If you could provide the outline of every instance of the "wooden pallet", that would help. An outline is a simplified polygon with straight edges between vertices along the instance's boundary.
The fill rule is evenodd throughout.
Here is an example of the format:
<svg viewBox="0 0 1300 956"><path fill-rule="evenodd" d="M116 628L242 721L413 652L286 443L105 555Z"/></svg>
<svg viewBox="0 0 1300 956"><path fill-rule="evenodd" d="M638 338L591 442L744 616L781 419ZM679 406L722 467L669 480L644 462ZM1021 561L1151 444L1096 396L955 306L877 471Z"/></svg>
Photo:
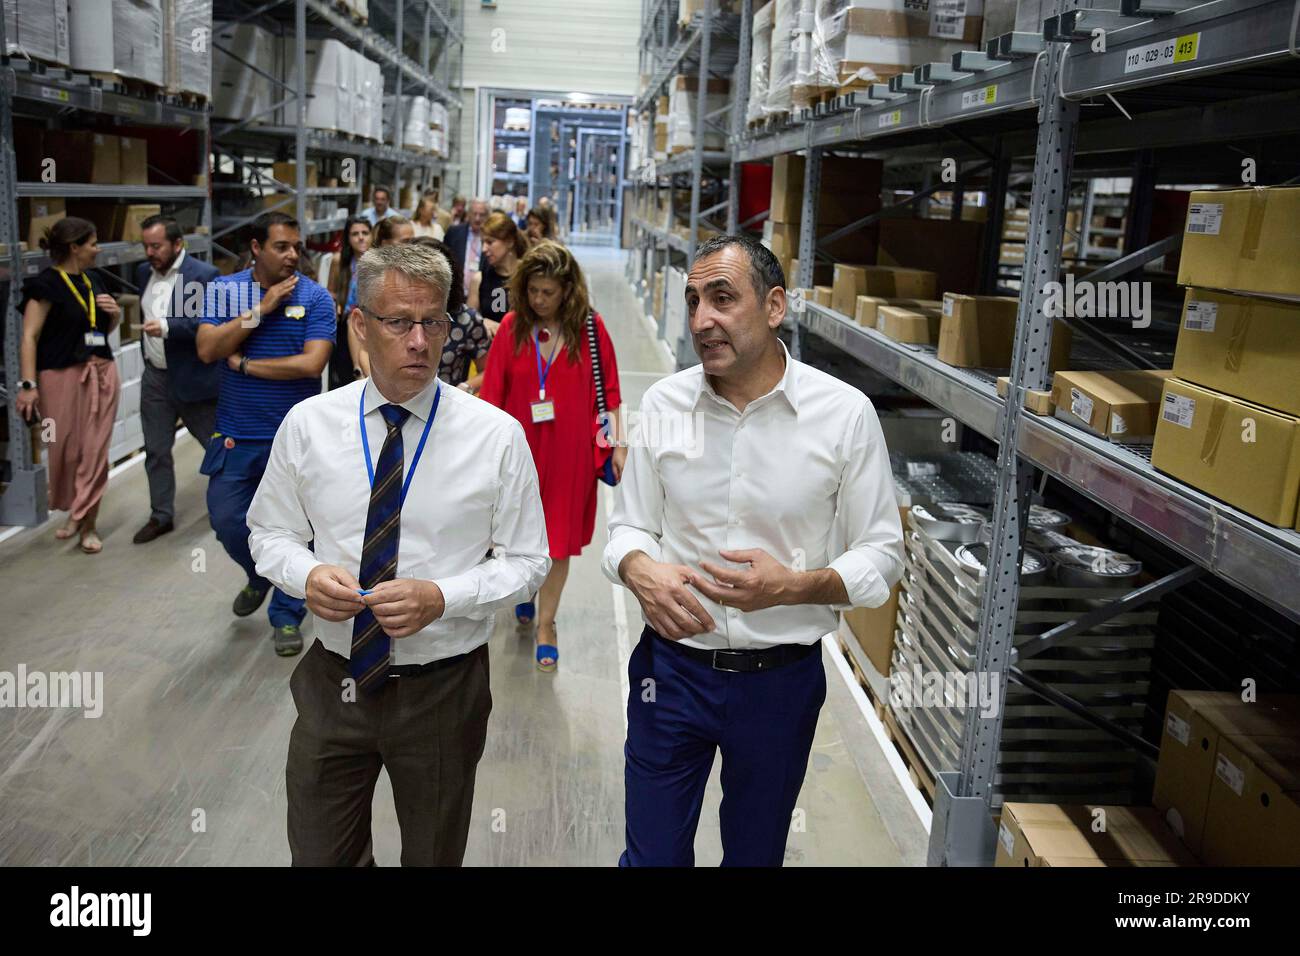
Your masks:
<svg viewBox="0 0 1300 956"><path fill-rule="evenodd" d="M114 73L92 72L88 74L101 82L103 89L138 98L150 100L164 100L168 95L162 87L139 79L122 76Z"/></svg>
<svg viewBox="0 0 1300 956"><path fill-rule="evenodd" d="M848 663L856 681L872 704L878 719L883 720L883 713L887 704L876 696L874 689L864 673L855 656L848 646L844 637L840 636L838 638L842 655Z"/></svg>
<svg viewBox="0 0 1300 956"><path fill-rule="evenodd" d="M883 710L882 723L891 742L902 757L910 779L926 797L929 804L933 807L936 793L935 781L919 755L915 747L893 713L890 707L886 705Z"/></svg>

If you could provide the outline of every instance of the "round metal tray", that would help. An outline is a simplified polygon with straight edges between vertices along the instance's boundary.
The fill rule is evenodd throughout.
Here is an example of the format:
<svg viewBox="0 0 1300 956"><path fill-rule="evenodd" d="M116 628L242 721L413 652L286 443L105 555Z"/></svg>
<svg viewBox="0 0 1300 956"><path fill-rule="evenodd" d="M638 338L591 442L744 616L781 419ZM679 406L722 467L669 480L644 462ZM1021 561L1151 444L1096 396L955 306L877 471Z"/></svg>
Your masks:
<svg viewBox="0 0 1300 956"><path fill-rule="evenodd" d="M1049 553L1059 548L1082 546L1082 543L1059 531L1052 529L1043 529L1030 526L1026 530L1025 537L1026 543L1045 552Z"/></svg>
<svg viewBox="0 0 1300 956"><path fill-rule="evenodd" d="M1141 575L1142 563L1128 555L1109 549L1079 544L1075 546L1055 549L1051 553L1051 558L1056 567L1056 579L1063 585L1077 587L1094 587L1099 586L1114 587L1132 584Z"/></svg>
<svg viewBox="0 0 1300 956"><path fill-rule="evenodd" d="M918 526L925 530L930 536L939 540L967 543L976 541L987 520L985 514L977 508L957 502L939 502L934 504L912 505L911 512Z"/></svg>
<svg viewBox="0 0 1300 956"><path fill-rule="evenodd" d="M1031 503L1028 516L1028 527L1037 530L1058 530L1070 524L1072 520L1070 516L1060 511Z"/></svg>
<svg viewBox="0 0 1300 956"><path fill-rule="evenodd" d="M985 575L988 563L988 545L984 543L964 544L957 548L955 554L959 567L968 574L981 578ZM1047 576L1050 566L1048 559L1044 554L1031 548L1025 548L1022 553L1021 574L1020 583L1024 586L1031 586L1041 583Z"/></svg>

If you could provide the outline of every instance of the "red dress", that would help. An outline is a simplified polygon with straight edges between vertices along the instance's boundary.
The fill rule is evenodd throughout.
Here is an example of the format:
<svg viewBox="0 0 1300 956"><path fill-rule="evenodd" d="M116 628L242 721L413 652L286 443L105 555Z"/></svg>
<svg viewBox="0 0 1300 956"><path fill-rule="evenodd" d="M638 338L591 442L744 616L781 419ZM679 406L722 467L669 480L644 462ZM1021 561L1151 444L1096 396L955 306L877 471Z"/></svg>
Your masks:
<svg viewBox="0 0 1300 956"><path fill-rule="evenodd" d="M517 354L514 350L514 311L505 316L491 344L479 397L505 410L522 424L538 471L551 558L562 559L580 554L593 537L597 500L593 429L596 418L595 388L585 327L579 344L579 362L570 361L565 345L557 349L546 379L546 400L555 402L555 420L533 424L531 404L539 399L538 355L531 337ZM605 386L606 406L611 412L621 405L618 374L614 349L599 313L594 318ZM543 367L553 345L548 341L540 348Z"/></svg>

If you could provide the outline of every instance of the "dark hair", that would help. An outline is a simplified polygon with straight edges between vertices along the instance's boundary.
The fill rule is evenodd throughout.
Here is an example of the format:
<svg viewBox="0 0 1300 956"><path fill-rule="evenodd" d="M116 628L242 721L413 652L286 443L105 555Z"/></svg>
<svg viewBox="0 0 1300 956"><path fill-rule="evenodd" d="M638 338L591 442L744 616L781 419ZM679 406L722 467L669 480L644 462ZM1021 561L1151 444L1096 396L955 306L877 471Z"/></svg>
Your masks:
<svg viewBox="0 0 1300 956"><path fill-rule="evenodd" d="M337 302L341 305L346 302L351 276L351 266L355 255L352 249L350 241L350 233L353 226L359 224L364 224L369 232L373 229L367 217L358 215L351 217L346 221L342 231L342 242L335 269L333 287L331 291Z"/></svg>
<svg viewBox="0 0 1300 956"><path fill-rule="evenodd" d="M540 320L532 308L528 295L529 281L534 278L554 280L566 291L556 316L566 341L566 352L571 362L579 361L580 347L585 346L584 326L592 309L587 283L577 260L569 250L557 242L544 240L534 245L521 260L512 273L508 283L509 295L508 302L514 314L513 329L514 351L517 355L524 347Z"/></svg>
<svg viewBox="0 0 1300 956"><path fill-rule="evenodd" d="M542 226L542 239L555 239L556 221L554 210L550 207L542 207L534 206L527 214L526 219L537 219Z"/></svg>
<svg viewBox="0 0 1300 956"><path fill-rule="evenodd" d="M760 303L772 288L785 288L786 280L782 266L772 252L757 240L747 235L723 234L709 238L696 248L695 263L730 246L739 246L747 253L750 267L751 284Z"/></svg>
<svg viewBox="0 0 1300 956"><path fill-rule="evenodd" d="M394 228L401 225L412 224L410 219L399 215L394 215L383 219L372 228L372 238L371 247L373 248L385 245L392 241L392 233Z"/></svg>
<svg viewBox="0 0 1300 956"><path fill-rule="evenodd" d="M252 223L250 229L250 241L256 241L261 245L267 241L271 227L279 225L288 227L296 231L300 231L300 226L297 220L288 214L276 211L262 213Z"/></svg>
<svg viewBox="0 0 1300 956"><path fill-rule="evenodd" d="M160 225L164 226L166 237L170 242L176 242L184 239L184 233L177 221L172 217L160 215L152 215L141 221L140 230L142 232Z"/></svg>
<svg viewBox="0 0 1300 956"><path fill-rule="evenodd" d="M391 203L392 198L392 193L390 188L381 184L379 184L372 187L371 191L372 203L376 193L383 191Z"/></svg>
<svg viewBox="0 0 1300 956"><path fill-rule="evenodd" d="M97 231L95 224L88 220L76 217L65 217L46 229L43 237L39 243L42 249L46 250L55 263L61 262L71 254L73 247L82 245L95 235Z"/></svg>
<svg viewBox="0 0 1300 956"><path fill-rule="evenodd" d="M454 316L460 313L465 304L465 297L463 279L463 270L459 261L449 246L442 241L429 236L413 238L409 244L426 246L438 250L447 260L450 266L452 279L448 294L447 315Z"/></svg>
<svg viewBox="0 0 1300 956"><path fill-rule="evenodd" d="M489 214L481 229L481 235L494 239L509 242L516 256L521 259L528 251L528 245L522 233L509 215L500 211Z"/></svg>

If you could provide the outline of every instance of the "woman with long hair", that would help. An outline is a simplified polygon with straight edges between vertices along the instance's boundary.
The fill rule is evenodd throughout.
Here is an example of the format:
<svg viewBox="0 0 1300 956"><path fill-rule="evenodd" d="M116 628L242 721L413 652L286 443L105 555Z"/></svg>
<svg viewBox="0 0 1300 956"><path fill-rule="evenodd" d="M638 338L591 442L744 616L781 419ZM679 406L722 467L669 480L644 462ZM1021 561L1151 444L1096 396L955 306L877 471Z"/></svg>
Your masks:
<svg viewBox="0 0 1300 956"><path fill-rule="evenodd" d="M412 218L414 235L418 238L425 237L441 240L445 237L443 228L436 219L437 207L436 197L425 194L418 202Z"/></svg>
<svg viewBox="0 0 1300 956"><path fill-rule="evenodd" d="M331 375L330 388L337 388L354 380L356 366L353 359L352 340L348 318L357 299L356 269L359 259L369 248L372 232L369 220L363 216L355 216L348 219L344 226L342 248L332 261L328 287L339 313L337 344L330 361Z"/></svg>
<svg viewBox="0 0 1300 956"><path fill-rule="evenodd" d="M380 248L384 246L410 241L415 237L412 221L401 215L393 215L378 222L372 229L371 248ZM365 378L370 376L370 365L368 352L353 330L349 321L347 340L354 367L353 373L356 378Z"/></svg>
<svg viewBox="0 0 1300 956"><path fill-rule="evenodd" d="M515 308L505 315L490 350L480 397L512 414L523 427L536 463L553 565L537 596L536 609L531 602L516 607L519 623L527 625L537 611L536 656L539 669L552 672L559 662L556 616L571 557L578 555L593 537L597 500L597 460L611 457L614 480L620 478L628 450L598 441L597 380L589 349L588 324L594 326L605 399L615 440L621 433L619 407L621 403L615 352L601 317L591 309L585 277L571 252L556 242L541 242L525 255L510 276L510 298Z"/></svg>
<svg viewBox="0 0 1300 956"><path fill-rule="evenodd" d="M512 304L509 297L510 279L520 260L528 250L526 242L510 216L502 212L493 212L486 220L481 231L485 268L471 276L468 297L468 304L483 316L490 332L494 335Z"/></svg>
<svg viewBox="0 0 1300 956"><path fill-rule="evenodd" d="M526 237L530 246L544 240L557 241L554 210L549 207L538 206L528 211L526 219Z"/></svg>
<svg viewBox="0 0 1300 956"><path fill-rule="evenodd" d="M55 534L63 540L79 534L82 552L98 554L104 546L96 531L96 520L108 479L108 456L119 396L119 380L108 338L120 319L120 307L90 270L99 252L95 224L82 218L68 217L54 223L40 243L54 264L24 282L20 307L23 317L17 411L26 422L44 419L49 462L48 498L51 509L69 511L67 522Z"/></svg>
<svg viewBox="0 0 1300 956"><path fill-rule="evenodd" d="M411 239L412 244L426 245L437 250L447 259L451 269L452 283L448 293L447 315L452 324L442 351L437 377L448 384L476 395L480 386L491 339L481 317L465 303L462 269L453 251L441 240L425 237ZM471 377L469 373L472 362L479 370Z"/></svg>

